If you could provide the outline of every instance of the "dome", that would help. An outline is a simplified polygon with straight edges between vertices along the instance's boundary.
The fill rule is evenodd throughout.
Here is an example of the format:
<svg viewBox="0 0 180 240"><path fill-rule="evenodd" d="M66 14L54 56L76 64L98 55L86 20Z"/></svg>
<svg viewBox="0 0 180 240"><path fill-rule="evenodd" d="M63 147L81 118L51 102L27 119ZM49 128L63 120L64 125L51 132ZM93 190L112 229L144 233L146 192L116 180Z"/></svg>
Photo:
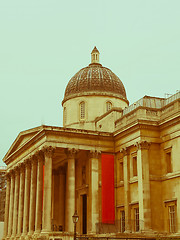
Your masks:
<svg viewBox="0 0 180 240"><path fill-rule="evenodd" d="M83 68L76 73L70 80L66 88L63 103L67 100L78 96L101 95L114 96L122 99L128 102L126 95L126 92L123 84L119 78L109 69L101 65L98 60L99 60L99 52L96 47L95 47L91 53L92 59L91 63L87 67Z"/></svg>

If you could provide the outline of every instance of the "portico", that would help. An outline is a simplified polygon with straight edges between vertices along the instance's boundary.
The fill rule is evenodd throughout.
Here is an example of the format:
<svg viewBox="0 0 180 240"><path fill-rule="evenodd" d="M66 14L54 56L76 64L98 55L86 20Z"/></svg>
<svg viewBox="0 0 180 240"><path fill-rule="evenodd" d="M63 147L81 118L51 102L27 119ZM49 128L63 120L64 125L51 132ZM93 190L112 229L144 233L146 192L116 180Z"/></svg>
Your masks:
<svg viewBox="0 0 180 240"><path fill-rule="evenodd" d="M100 152L108 146L109 150L113 149L108 134L105 136L96 136L84 130L84 134L88 134L91 139L85 146L83 143L85 139L79 138L78 133L73 130L69 131L60 138L62 128L49 129L49 127L41 126L34 141L39 138L38 135L41 136L44 130L44 137L51 133L51 139L58 137L55 135L59 134L60 143L51 140L33 149L19 146L15 143L17 150L15 154L17 159L13 166L8 168L7 175L7 193L10 192L6 199L5 223L4 232L4 238L10 237L13 238L29 236L29 237L41 235L46 235L54 231L73 233L73 227L72 216L77 208L80 215L80 220L76 230L81 234L83 230L83 218L81 206L81 197L84 193L87 199L86 228L88 232L95 233L95 224L99 222L98 203L98 182ZM72 148L66 141L68 134L74 135L74 141L77 137L78 144ZM98 151L93 145L92 141L102 138L102 147L100 143ZM23 136L19 136L19 141L30 133L24 132ZM8 161L12 160L14 154L9 156ZM27 146L33 139L29 139L25 145ZM23 154L21 153L23 147Z"/></svg>

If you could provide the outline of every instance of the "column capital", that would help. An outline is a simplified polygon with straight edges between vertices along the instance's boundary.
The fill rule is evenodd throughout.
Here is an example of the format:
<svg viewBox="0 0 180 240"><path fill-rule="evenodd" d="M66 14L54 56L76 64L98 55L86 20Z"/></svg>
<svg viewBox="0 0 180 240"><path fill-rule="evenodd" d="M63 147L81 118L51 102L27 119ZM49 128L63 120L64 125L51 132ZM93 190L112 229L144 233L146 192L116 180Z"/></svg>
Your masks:
<svg viewBox="0 0 180 240"><path fill-rule="evenodd" d="M69 149L65 149L65 152L68 159L71 158L69 159L73 158L74 159L78 151L78 149L72 148L67 148Z"/></svg>
<svg viewBox="0 0 180 240"><path fill-rule="evenodd" d="M10 168L8 172L11 178L14 177L15 177L15 169L13 167L11 170Z"/></svg>
<svg viewBox="0 0 180 240"><path fill-rule="evenodd" d="M143 149L144 149L148 150L150 146L150 143L146 141L140 141L142 142L137 142L135 146L136 146L138 150Z"/></svg>
<svg viewBox="0 0 180 240"><path fill-rule="evenodd" d="M19 164L15 167L14 171L16 177L17 176L20 174L20 165Z"/></svg>
<svg viewBox="0 0 180 240"><path fill-rule="evenodd" d="M100 154L101 154L101 151L97 150L90 150L89 153L89 158L93 158L98 159Z"/></svg>
<svg viewBox="0 0 180 240"><path fill-rule="evenodd" d="M37 157L37 160L44 160L44 157L43 150L37 150L34 154L35 157Z"/></svg>
<svg viewBox="0 0 180 240"><path fill-rule="evenodd" d="M24 162L20 164L19 163L20 172L24 172L25 168L25 166Z"/></svg>
<svg viewBox="0 0 180 240"><path fill-rule="evenodd" d="M42 152L45 153L43 154L49 157L52 157L54 153L55 149L54 147L50 146L45 146L42 148Z"/></svg>
<svg viewBox="0 0 180 240"><path fill-rule="evenodd" d="M129 148L127 147L123 148L120 150L121 151L119 152L123 154L123 156L127 156L129 153Z"/></svg>
<svg viewBox="0 0 180 240"><path fill-rule="evenodd" d="M10 176L11 178L10 173L11 172L6 172L5 176L7 181L10 181Z"/></svg>
<svg viewBox="0 0 180 240"><path fill-rule="evenodd" d="M25 168L27 167L30 168L31 166L31 157L30 155L27 159L26 158L24 162Z"/></svg>

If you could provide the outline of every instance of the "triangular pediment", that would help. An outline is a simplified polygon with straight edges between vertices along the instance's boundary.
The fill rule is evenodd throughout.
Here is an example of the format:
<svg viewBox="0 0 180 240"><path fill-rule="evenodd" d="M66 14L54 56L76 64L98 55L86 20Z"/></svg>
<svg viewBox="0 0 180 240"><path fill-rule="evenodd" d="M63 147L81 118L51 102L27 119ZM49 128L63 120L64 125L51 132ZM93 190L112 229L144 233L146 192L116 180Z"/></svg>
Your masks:
<svg viewBox="0 0 180 240"><path fill-rule="evenodd" d="M15 152L29 141L41 131L42 131L43 127L44 126L39 126L41 127L38 127L31 129L20 132L19 134L11 146L4 158L3 161Z"/></svg>

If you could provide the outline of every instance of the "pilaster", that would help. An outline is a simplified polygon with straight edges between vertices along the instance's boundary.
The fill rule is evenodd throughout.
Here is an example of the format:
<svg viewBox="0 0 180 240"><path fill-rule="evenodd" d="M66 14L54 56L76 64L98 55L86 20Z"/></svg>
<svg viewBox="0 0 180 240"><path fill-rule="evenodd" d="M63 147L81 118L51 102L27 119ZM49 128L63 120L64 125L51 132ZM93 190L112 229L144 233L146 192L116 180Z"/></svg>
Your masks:
<svg viewBox="0 0 180 240"><path fill-rule="evenodd" d="M136 144L137 148L137 158L138 178L138 185L139 205L139 211L140 227L140 231L151 231L151 216L150 197L150 190L149 171L149 160L148 153L150 145L151 144L145 141L142 141Z"/></svg>
<svg viewBox="0 0 180 240"><path fill-rule="evenodd" d="M131 216L129 204L130 202L130 198L129 181L129 161L128 163L129 150L128 148L124 148L120 151L123 155L123 163L124 179L124 202L125 218L125 232L130 232L130 222Z"/></svg>

